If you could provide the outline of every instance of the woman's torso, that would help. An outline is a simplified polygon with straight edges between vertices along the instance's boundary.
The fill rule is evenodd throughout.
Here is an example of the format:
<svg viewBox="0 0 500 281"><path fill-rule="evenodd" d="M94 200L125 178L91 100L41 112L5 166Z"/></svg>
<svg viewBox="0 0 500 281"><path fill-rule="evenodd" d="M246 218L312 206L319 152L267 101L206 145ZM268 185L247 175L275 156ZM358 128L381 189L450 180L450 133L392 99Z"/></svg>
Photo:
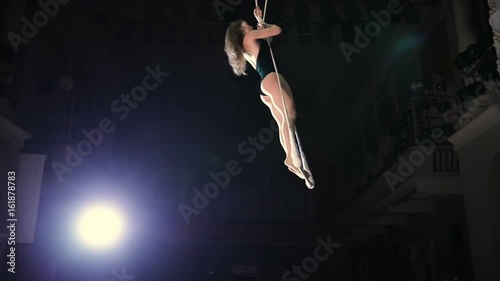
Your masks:
<svg viewBox="0 0 500 281"><path fill-rule="evenodd" d="M253 67L257 71L263 80L269 73L275 72L270 51L267 45L268 44L267 40L259 39L258 40L244 41L244 57Z"/></svg>
<svg viewBox="0 0 500 281"><path fill-rule="evenodd" d="M255 70L257 67L257 61L260 51L260 44L259 40L247 40L249 41L244 42L243 46L244 50L243 54L245 58L253 67Z"/></svg>

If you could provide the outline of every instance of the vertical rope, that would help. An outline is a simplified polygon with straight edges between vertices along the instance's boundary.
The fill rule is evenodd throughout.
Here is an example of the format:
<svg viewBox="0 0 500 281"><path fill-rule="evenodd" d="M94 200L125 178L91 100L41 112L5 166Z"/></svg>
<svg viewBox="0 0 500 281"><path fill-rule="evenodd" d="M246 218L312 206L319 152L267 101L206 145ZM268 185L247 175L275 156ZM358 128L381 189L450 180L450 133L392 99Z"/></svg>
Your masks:
<svg viewBox="0 0 500 281"><path fill-rule="evenodd" d="M291 129L289 120L288 115L287 105L286 105L282 88L281 84L280 77L275 60L271 45L269 38L266 38L267 43L268 43L271 56L273 63L274 68L277 76L277 80L280 90L282 101L284 107L285 113L286 126ZM264 8L263 19L265 22L265 18L267 7L267 0L265 0L265 4ZM289 130L290 138L290 140L295 140L295 136L290 132L293 130ZM302 162L300 165L302 166ZM294 145L296 144L291 144Z"/></svg>
<svg viewBox="0 0 500 281"><path fill-rule="evenodd" d="M291 148L296 147L299 151L299 158L300 162L299 167L303 174L303 170L307 169L307 171L309 174L310 178L308 178L304 175L305 179L308 183L308 188L312 189L314 186L314 182L311 181L312 175L310 171L309 172L309 167L303 167L308 166L303 153L298 134L296 128L291 128L289 120L288 115L287 105L286 105L282 88L280 79L280 75L278 71L274 56L269 38L266 38L267 44L268 42L270 52L277 78L278 83L280 90L283 106L284 106L285 114L286 125L289 129L289 138L291 142ZM266 12L267 8L267 0L265 0L265 4L263 14L263 21L265 21ZM256 6L258 8L258 0L255 0Z"/></svg>
<svg viewBox="0 0 500 281"><path fill-rule="evenodd" d="M265 0L265 3L263 15L263 20L264 20L266 16L267 6L267 0Z"/></svg>

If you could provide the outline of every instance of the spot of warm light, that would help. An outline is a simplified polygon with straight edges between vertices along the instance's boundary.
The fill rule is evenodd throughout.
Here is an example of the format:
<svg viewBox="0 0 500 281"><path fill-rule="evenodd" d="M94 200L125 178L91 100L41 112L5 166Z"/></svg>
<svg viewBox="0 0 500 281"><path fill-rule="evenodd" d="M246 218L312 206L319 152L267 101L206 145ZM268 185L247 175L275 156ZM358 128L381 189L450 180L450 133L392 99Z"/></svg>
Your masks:
<svg viewBox="0 0 500 281"><path fill-rule="evenodd" d="M125 229L124 223L118 211L111 207L99 205L101 206L93 206L84 211L81 216L77 221L77 232L81 240L88 246L101 248L111 246L118 243Z"/></svg>

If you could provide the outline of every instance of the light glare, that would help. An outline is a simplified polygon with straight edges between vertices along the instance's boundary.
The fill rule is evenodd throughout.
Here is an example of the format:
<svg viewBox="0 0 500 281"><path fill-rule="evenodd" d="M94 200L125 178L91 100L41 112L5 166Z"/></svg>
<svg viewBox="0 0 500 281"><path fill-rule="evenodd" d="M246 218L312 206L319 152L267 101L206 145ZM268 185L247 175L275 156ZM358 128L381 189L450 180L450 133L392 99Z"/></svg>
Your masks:
<svg viewBox="0 0 500 281"><path fill-rule="evenodd" d="M112 208L103 206L95 206L90 208L84 212L78 222L77 230L79 235L83 242L92 247L107 247L118 242L122 235L124 230L124 225L122 219L116 210Z"/></svg>

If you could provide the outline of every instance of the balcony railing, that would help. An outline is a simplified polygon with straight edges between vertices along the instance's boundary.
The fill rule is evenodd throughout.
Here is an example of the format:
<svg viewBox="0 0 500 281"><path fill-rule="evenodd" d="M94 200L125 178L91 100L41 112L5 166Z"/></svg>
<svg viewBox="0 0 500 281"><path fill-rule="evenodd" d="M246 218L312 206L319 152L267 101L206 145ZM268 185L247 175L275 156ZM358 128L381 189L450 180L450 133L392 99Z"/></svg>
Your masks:
<svg viewBox="0 0 500 281"><path fill-rule="evenodd" d="M460 168L459 167L458 155L452 146L439 146L434 149L433 155L433 172L437 173L442 172L459 172Z"/></svg>

